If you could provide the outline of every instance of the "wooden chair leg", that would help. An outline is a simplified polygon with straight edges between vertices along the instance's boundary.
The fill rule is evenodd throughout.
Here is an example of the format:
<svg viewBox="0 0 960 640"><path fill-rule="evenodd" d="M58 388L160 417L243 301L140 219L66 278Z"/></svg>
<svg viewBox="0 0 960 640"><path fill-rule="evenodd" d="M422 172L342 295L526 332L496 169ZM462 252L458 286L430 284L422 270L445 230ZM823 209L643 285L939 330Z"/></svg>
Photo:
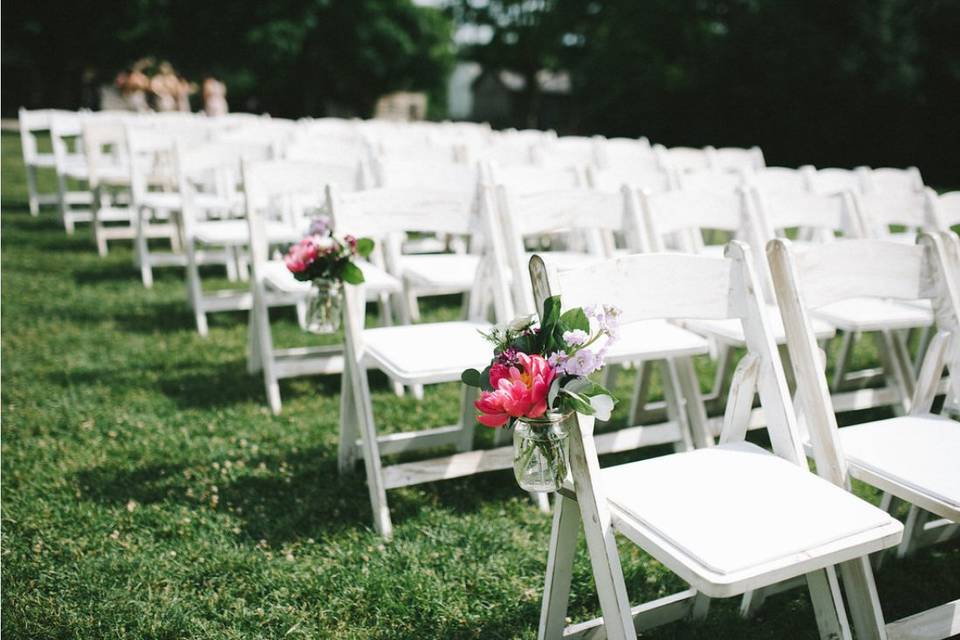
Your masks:
<svg viewBox="0 0 960 640"><path fill-rule="evenodd" d="M650 380L652 372L650 363L646 362L641 362L636 365L637 374L631 399L628 421L631 425L639 424L642 418L644 408L647 402L649 395Z"/></svg>
<svg viewBox="0 0 960 640"><path fill-rule="evenodd" d="M549 640L562 637L566 618L573 567L579 533L582 523L577 502L558 494L555 502L553 523L548 553L547 566L538 633L538 640Z"/></svg>
<svg viewBox="0 0 960 640"><path fill-rule="evenodd" d="M39 215L39 197L37 185L37 168L31 165L26 165L26 176L28 192L28 203L31 216L36 217Z"/></svg>
<svg viewBox="0 0 960 640"><path fill-rule="evenodd" d="M909 386L900 363L894 343L894 338L889 331L881 331L874 334L886 381L887 386L895 390L898 397L897 401L893 406L894 411L898 416L909 412L912 395L908 390Z"/></svg>
<svg viewBox="0 0 960 640"><path fill-rule="evenodd" d="M843 384L846 372L846 368L852 349L853 343L855 339L855 332L851 331L843 332L841 340L842 341L835 368L833 380L831 386L831 391L835 393L839 391Z"/></svg>
<svg viewBox="0 0 960 640"><path fill-rule="evenodd" d="M867 557L861 557L844 563L839 566L847 599L853 629L858 640L886 640L886 629L872 570Z"/></svg>
<svg viewBox="0 0 960 640"><path fill-rule="evenodd" d="M204 308L204 301L202 287L196 255L196 250L192 240L188 239L187 243L186 252L187 263L186 268L186 275L188 291L188 296L193 309L198 333L202 337L208 337L208 326L206 314Z"/></svg>
<svg viewBox="0 0 960 640"><path fill-rule="evenodd" d="M918 540L922 534L925 524L930 518L930 513L922 509L915 505L911 505L908 514L904 527L904 534L900 543L897 548L897 557L902 558L906 557L916 549Z"/></svg>
<svg viewBox="0 0 960 640"><path fill-rule="evenodd" d="M694 448L693 438L680 391L679 377L675 360L667 359L662 362L664 396L668 418L678 424L681 438L674 446L677 451L688 451Z"/></svg>
<svg viewBox="0 0 960 640"><path fill-rule="evenodd" d="M260 347L258 339L258 333L256 325L257 321L256 301L254 301L254 305L249 312L248 317L247 361L247 372L252 375L258 372L262 369L262 360Z"/></svg>
<svg viewBox="0 0 960 640"><path fill-rule="evenodd" d="M694 445L698 447L707 447L712 446L716 443L709 429L706 412L703 401L697 376L693 365L692 358L681 358L676 360L679 381L687 416L691 429Z"/></svg>
<svg viewBox="0 0 960 640"><path fill-rule="evenodd" d="M153 278L152 267L150 262L148 242L146 237L144 215L148 215L144 210L136 210L136 222L135 257L141 271L141 276L144 287L151 288L153 284Z"/></svg>
<svg viewBox="0 0 960 640"><path fill-rule="evenodd" d="M462 385L461 400L461 408L459 424L461 431L460 437L457 446L458 451L463 452L469 451L473 449L476 426L476 411L474 407L474 403L478 396L478 390L474 387Z"/></svg>
<svg viewBox="0 0 960 640"><path fill-rule="evenodd" d="M269 311L261 293L255 293L252 312L254 316L253 327L256 333L256 344L263 375L266 395L271 411L274 415L279 415L282 406L278 379L274 371L274 361L272 337L270 332Z"/></svg>
<svg viewBox="0 0 960 640"><path fill-rule="evenodd" d="M820 638L824 640L835 640L839 639L848 640L852 638L850 626L846 613L838 579L834 567L829 567L823 570L812 572L806 575L807 586L813 607Z"/></svg>
<svg viewBox="0 0 960 640"><path fill-rule="evenodd" d="M358 417L356 412L351 373L349 369L352 365L345 360L344 369L341 375L340 424L338 451L338 470L341 475L352 471L356 460L356 441L359 436Z"/></svg>
<svg viewBox="0 0 960 640"><path fill-rule="evenodd" d="M367 372L355 366L349 368L354 400L354 405L360 429L364 462L375 530L386 539L392 538L392 525L383 478L379 447L373 415L367 376Z"/></svg>

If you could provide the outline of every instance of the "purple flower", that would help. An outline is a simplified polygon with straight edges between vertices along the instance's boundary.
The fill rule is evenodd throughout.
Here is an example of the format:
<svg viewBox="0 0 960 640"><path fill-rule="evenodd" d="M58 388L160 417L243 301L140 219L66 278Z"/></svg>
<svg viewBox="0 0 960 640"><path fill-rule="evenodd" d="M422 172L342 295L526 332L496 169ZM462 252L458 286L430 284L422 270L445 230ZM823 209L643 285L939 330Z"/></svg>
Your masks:
<svg viewBox="0 0 960 640"><path fill-rule="evenodd" d="M595 321L600 332L605 333L609 338L610 342L617 340L619 336L620 309L611 305L591 305L585 309L586 315Z"/></svg>
<svg viewBox="0 0 960 640"><path fill-rule="evenodd" d="M564 372L564 364L568 358L568 355L562 351L558 351L549 355L547 359L549 365L561 372Z"/></svg>
<svg viewBox="0 0 960 640"><path fill-rule="evenodd" d="M586 376L600 369L603 365L603 357L587 349L581 349L567 359L562 365L564 372L569 375L578 376Z"/></svg>
<svg viewBox="0 0 960 640"><path fill-rule="evenodd" d="M585 345L588 341L590 336L587 332L577 329L578 330L567 331L563 333L562 338L568 347Z"/></svg>
<svg viewBox="0 0 960 640"><path fill-rule="evenodd" d="M312 221L308 233L310 235L317 235L322 236L329 235L331 229L330 218L326 216L319 216Z"/></svg>
<svg viewBox="0 0 960 640"><path fill-rule="evenodd" d="M509 367L512 366L518 366L520 361L519 352L515 347L509 347L501 352L497 358L498 363Z"/></svg>

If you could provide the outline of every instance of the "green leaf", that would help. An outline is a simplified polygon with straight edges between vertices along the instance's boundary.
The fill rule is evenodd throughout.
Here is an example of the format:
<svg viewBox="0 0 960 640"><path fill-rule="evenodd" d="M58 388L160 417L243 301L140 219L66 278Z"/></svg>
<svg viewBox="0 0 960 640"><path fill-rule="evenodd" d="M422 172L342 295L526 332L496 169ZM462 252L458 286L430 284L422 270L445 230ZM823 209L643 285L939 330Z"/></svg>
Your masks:
<svg viewBox="0 0 960 640"><path fill-rule="evenodd" d="M575 308L567 311L560 316L560 324L565 331L581 330L590 333L590 328L589 321L585 313L582 308Z"/></svg>
<svg viewBox="0 0 960 640"><path fill-rule="evenodd" d="M368 257L374 249L375 243L371 238L359 238L356 242L356 250L359 255L363 257Z"/></svg>
<svg viewBox="0 0 960 640"><path fill-rule="evenodd" d="M559 391L564 403L577 412L586 415L594 415L594 410L588 399L576 393L570 391L566 388L563 388Z"/></svg>
<svg viewBox="0 0 960 640"><path fill-rule="evenodd" d="M342 270L342 279L346 282L353 285L358 285L364 282L364 277L363 273L358 266L351 262L344 263Z"/></svg>
<svg viewBox="0 0 960 640"><path fill-rule="evenodd" d="M461 375L461 381L468 386L477 387L481 387L481 373L477 369L470 368L463 371Z"/></svg>
<svg viewBox="0 0 960 640"><path fill-rule="evenodd" d="M560 317L561 302L559 296L551 296L544 301L544 308L541 320L541 327L543 331L552 332Z"/></svg>

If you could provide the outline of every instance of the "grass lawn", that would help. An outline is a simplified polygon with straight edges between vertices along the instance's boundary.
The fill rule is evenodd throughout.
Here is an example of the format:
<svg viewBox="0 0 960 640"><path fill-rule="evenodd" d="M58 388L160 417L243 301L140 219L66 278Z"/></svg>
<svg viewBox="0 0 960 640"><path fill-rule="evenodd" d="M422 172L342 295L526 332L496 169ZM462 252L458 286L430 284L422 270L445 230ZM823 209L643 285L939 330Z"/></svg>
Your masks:
<svg viewBox="0 0 960 640"><path fill-rule="evenodd" d="M535 638L551 518L535 510L506 471L389 492L396 539L387 545L373 532L363 472L340 478L336 470L339 377L300 378L282 383L284 414L274 418L266 408L262 380L245 372L246 315L214 314L209 339L198 337L186 304L183 272L160 268L153 290L142 288L128 248L116 243L105 260L98 257L85 227L69 238L49 208L38 219L28 216L18 137L2 134L2 632L5 638ZM714 602L706 622L671 624L643 635L650 638L815 638L817 629L805 590L795 590L771 598L754 621L737 617L737 599ZM960 596L960 543L952 541L902 562L888 562L877 577L888 621ZM423 402L393 396L382 376L373 375L374 409L381 423L400 430L455 421L458 392L455 384L429 388ZM683 589L681 581L630 544L621 545L628 588L634 603ZM575 620L600 615L584 545L576 560L570 614ZM288 314L275 332L288 345L307 341ZM427 319L452 318L459 311L455 300L443 300L428 307ZM616 385L625 396L631 381L625 372ZM701 362L705 385L711 367Z"/></svg>

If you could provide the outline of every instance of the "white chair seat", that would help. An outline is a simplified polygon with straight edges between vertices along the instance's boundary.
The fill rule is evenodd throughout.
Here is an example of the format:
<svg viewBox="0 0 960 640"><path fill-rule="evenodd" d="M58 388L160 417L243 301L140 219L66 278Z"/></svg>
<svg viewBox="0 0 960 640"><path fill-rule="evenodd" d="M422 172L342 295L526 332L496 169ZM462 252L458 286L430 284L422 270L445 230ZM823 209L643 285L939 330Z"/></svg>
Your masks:
<svg viewBox="0 0 960 640"><path fill-rule="evenodd" d="M893 330L929 326L934 322L932 312L914 304L870 298L853 298L822 306L812 311L814 315L840 329L848 331L866 331Z"/></svg>
<svg viewBox="0 0 960 640"><path fill-rule="evenodd" d="M706 319L684 321L684 326L696 332L713 337L727 344L737 347L745 345L745 338L742 323L739 319L722 319L718 320ZM770 324L771 333L778 344L786 344L786 337L781 316L777 307L772 305L768 305L766 311ZM832 326L821 320L814 319L814 333L818 339L825 339L834 336L836 332Z"/></svg>
<svg viewBox="0 0 960 640"><path fill-rule="evenodd" d="M199 222L193 225L192 232L193 238L204 244L229 246L246 245L249 241L249 230L247 221L239 219L214 220ZM267 222L266 227L268 243L296 242L303 236L299 233L288 225L276 222Z"/></svg>
<svg viewBox="0 0 960 640"><path fill-rule="evenodd" d="M480 260L478 255L445 253L443 254L427 254L403 255L400 259L399 268L404 278L414 287L440 293L455 293L469 290L473 285Z"/></svg>
<svg viewBox="0 0 960 640"><path fill-rule="evenodd" d="M459 380L461 372L468 368L482 369L490 360L490 344L479 332L490 330L490 324L460 321L374 328L363 331L366 366L379 368L396 381L406 384L426 384Z"/></svg>
<svg viewBox="0 0 960 640"><path fill-rule="evenodd" d="M108 207L101 207L97 212L97 218L102 222L132 222L135 218L132 208L120 206L110 206Z"/></svg>
<svg viewBox="0 0 960 640"><path fill-rule="evenodd" d="M168 211L181 209L183 200L179 192L170 192L150 191L143 195L140 203L152 209ZM229 200L218 195L205 193L198 193L193 196L193 202L199 210L222 210L231 208L233 204Z"/></svg>
<svg viewBox="0 0 960 640"><path fill-rule="evenodd" d="M312 287L311 283L297 280L289 270L282 260L273 260L265 263L263 269L263 278L268 287L279 292L295 294L304 294ZM370 262L360 260L355 263L363 271L365 282L365 291L368 298L373 298L382 293L398 293L402 291L402 286L399 280Z"/></svg>
<svg viewBox="0 0 960 640"><path fill-rule="evenodd" d="M620 531L634 540L710 597L732 596L751 586L749 580L788 567L795 573L802 568L796 562L809 562L803 569L819 568L897 543L902 534L902 525L885 512L809 472L750 443L741 442L639 461L605 469L601 471L602 484Z"/></svg>
<svg viewBox="0 0 960 640"><path fill-rule="evenodd" d="M667 321L656 319L627 324L621 328L619 338L610 348L606 356L607 363L615 363L640 360L654 360L674 356L689 356L708 353L710 344L703 337Z"/></svg>
<svg viewBox="0 0 960 640"><path fill-rule="evenodd" d="M948 418L935 415L899 417L846 427L839 430L841 446L849 464L852 475L953 521L960 521L960 424Z"/></svg>

